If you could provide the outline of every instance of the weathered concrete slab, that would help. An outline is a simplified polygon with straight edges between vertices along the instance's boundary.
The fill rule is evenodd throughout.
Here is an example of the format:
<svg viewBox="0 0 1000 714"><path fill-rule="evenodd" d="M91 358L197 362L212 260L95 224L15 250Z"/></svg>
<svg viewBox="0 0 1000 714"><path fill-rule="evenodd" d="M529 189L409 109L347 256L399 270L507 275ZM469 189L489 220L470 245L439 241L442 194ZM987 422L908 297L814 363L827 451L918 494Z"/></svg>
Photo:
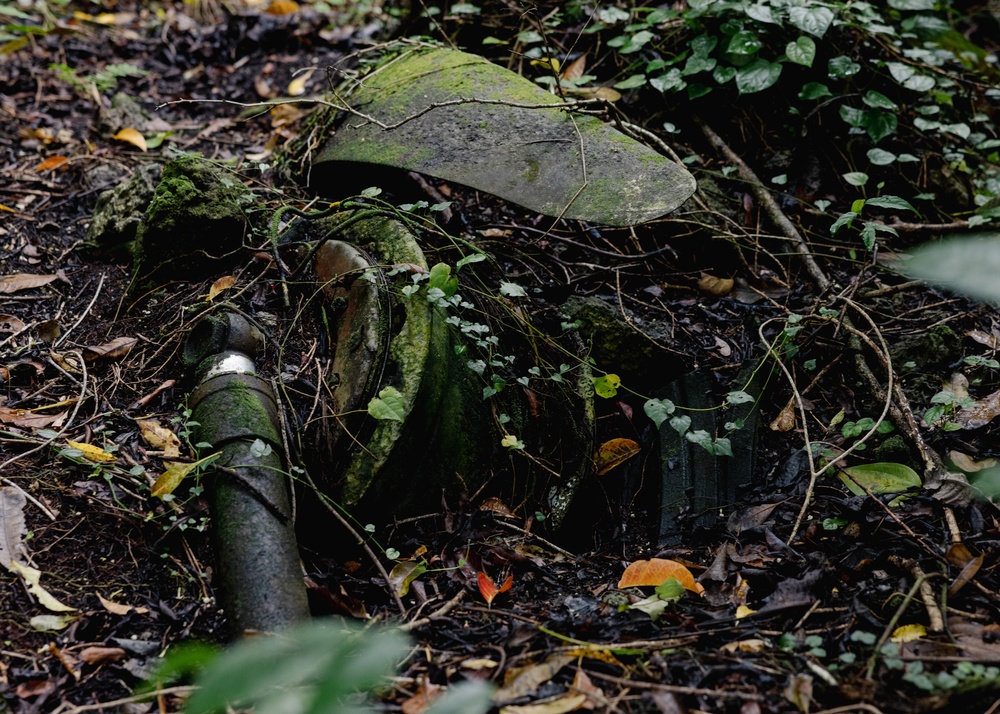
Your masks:
<svg viewBox="0 0 1000 714"><path fill-rule="evenodd" d="M498 196L544 214L616 226L632 225L654 219L679 207L696 189L695 179L683 167L591 116L565 110L560 99L528 80L476 56L450 49L420 49L402 54L366 77L348 98L352 111L313 159L316 166L330 162L358 162L392 166L460 183Z"/></svg>

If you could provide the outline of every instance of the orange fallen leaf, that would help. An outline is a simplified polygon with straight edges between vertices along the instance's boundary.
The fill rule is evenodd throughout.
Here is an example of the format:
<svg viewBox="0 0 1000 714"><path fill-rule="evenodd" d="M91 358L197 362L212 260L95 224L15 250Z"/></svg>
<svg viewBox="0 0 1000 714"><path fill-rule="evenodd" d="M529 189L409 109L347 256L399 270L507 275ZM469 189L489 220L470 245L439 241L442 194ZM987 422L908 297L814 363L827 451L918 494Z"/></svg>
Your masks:
<svg viewBox="0 0 1000 714"><path fill-rule="evenodd" d="M495 583L490 576L483 571L479 571L477 578L478 585L480 592L487 604L491 604L497 595L512 589L513 576L509 574L501 586L497 587Z"/></svg>
<svg viewBox="0 0 1000 714"><path fill-rule="evenodd" d="M704 592L704 588L696 582L693 575L688 568L679 562L667 559L654 558L647 560L635 561L626 568L618 584L618 588L650 586L655 588L671 578L675 578L686 589L700 594Z"/></svg>
<svg viewBox="0 0 1000 714"><path fill-rule="evenodd" d="M273 0L267 8L266 7L265 13L271 15L284 15L296 12L299 8L298 3L293 0Z"/></svg>
<svg viewBox="0 0 1000 714"><path fill-rule="evenodd" d="M108 662L115 662L124 658L127 655L124 649L117 647L110 647L90 646L82 650L79 655L79 659L86 664L100 664Z"/></svg>
<svg viewBox="0 0 1000 714"><path fill-rule="evenodd" d="M772 431L781 432L786 432L792 430L795 426L795 406L794 397L792 397L781 411L770 424L769 427Z"/></svg>
<svg viewBox="0 0 1000 714"><path fill-rule="evenodd" d="M36 167L36 172L41 173L56 168L68 162L68 157L60 155L52 156L46 159Z"/></svg>
<svg viewBox="0 0 1000 714"><path fill-rule="evenodd" d="M572 80L580 78L585 73L587 55L585 53L568 65L566 66L561 75L561 78L565 80Z"/></svg>
<svg viewBox="0 0 1000 714"><path fill-rule="evenodd" d="M206 301L210 302L222 292L230 288L235 284L236 280L235 276L227 275L214 281L209 291Z"/></svg>
<svg viewBox="0 0 1000 714"><path fill-rule="evenodd" d="M146 140L142 134L137 130L131 127L127 127L122 129L112 136L112 138L121 141L132 144L144 152L148 150Z"/></svg>
<svg viewBox="0 0 1000 714"><path fill-rule="evenodd" d="M638 454L641 449L638 443L630 439L622 438L614 438L601 445L593 458L596 475L601 476Z"/></svg>

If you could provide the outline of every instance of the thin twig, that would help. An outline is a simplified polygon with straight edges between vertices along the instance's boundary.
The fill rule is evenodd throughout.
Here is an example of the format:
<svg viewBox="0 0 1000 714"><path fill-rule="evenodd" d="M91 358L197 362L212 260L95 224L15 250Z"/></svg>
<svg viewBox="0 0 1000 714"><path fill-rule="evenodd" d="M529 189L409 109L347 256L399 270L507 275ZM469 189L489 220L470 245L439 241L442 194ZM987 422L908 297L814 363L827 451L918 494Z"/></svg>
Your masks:
<svg viewBox="0 0 1000 714"><path fill-rule="evenodd" d="M82 322L90 312L100 295L105 280L106 274L102 272L93 296L87 307L71 327L62 334L53 344L53 349L57 349Z"/></svg>
<svg viewBox="0 0 1000 714"><path fill-rule="evenodd" d="M73 706L66 709L57 709L58 714L80 714L84 712L97 711L114 708L129 704L140 702L155 697L170 695L183 695L192 693L198 687L183 685L147 692L116 700L85 705Z"/></svg>

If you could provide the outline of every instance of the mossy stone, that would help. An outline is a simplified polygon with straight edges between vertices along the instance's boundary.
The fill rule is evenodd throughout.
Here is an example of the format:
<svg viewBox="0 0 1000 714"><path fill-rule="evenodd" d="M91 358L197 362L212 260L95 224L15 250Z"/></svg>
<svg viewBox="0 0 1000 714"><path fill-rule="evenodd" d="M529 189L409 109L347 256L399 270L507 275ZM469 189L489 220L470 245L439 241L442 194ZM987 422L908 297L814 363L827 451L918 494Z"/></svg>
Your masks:
<svg viewBox="0 0 1000 714"><path fill-rule="evenodd" d="M243 243L248 224L242 207L253 197L237 180L225 174L209 162L195 157L182 157L166 165L160 182L145 213L145 219L138 229L133 251L138 282L143 286L163 281L201 279L218 272L235 259Z"/></svg>
<svg viewBox="0 0 1000 714"><path fill-rule="evenodd" d="M158 163L141 167L126 181L114 188L102 193L98 199L85 240L98 251L113 258L126 258L132 255L138 230L144 219L146 210L153 196L163 168Z"/></svg>

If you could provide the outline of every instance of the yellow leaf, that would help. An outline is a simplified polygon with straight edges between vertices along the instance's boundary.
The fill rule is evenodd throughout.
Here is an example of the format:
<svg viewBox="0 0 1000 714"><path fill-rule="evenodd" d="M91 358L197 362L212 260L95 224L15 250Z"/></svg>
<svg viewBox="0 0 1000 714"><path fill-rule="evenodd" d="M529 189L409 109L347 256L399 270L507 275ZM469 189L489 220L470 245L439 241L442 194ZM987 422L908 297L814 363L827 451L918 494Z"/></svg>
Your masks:
<svg viewBox="0 0 1000 714"><path fill-rule="evenodd" d="M155 449L161 452L163 457L169 459L179 458L181 451L181 443L179 438L169 429L152 420L137 420L137 424L143 437L147 443Z"/></svg>
<svg viewBox="0 0 1000 714"><path fill-rule="evenodd" d="M282 15L294 13L299 9L299 5L293 0L273 0L267 8L266 7L265 13L271 15Z"/></svg>
<svg viewBox="0 0 1000 714"><path fill-rule="evenodd" d="M618 584L619 589L630 587L658 586L671 578L675 578L686 589L700 594L704 592L704 588L696 582L693 575L687 567L676 561L666 559L652 558L653 559L636 561L630 564L623 573Z"/></svg>
<svg viewBox="0 0 1000 714"><path fill-rule="evenodd" d="M734 617L738 620L745 618L757 612L745 605L738 606Z"/></svg>
<svg viewBox="0 0 1000 714"><path fill-rule="evenodd" d="M701 291L714 296L723 296L728 294L732 291L735 281L731 278L720 278L706 273L702 273L697 285Z"/></svg>
<svg viewBox="0 0 1000 714"><path fill-rule="evenodd" d="M222 292L230 288L235 284L236 280L235 276L229 275L218 279L213 283L209 291L206 301L210 302Z"/></svg>
<svg viewBox="0 0 1000 714"><path fill-rule="evenodd" d="M220 454L218 452L191 463L179 462L164 462L167 468L158 478L152 488L151 495L155 497L162 497L172 493L189 474L199 466Z"/></svg>
<svg viewBox="0 0 1000 714"><path fill-rule="evenodd" d="M462 661L460 665L461 668L477 671L477 670L492 669L497 667L498 663L487 658L476 658Z"/></svg>
<svg viewBox="0 0 1000 714"><path fill-rule="evenodd" d="M601 445L593 458L596 476L601 476L638 454L641 450L639 444L631 439L617 438L608 441Z"/></svg>
<svg viewBox="0 0 1000 714"><path fill-rule="evenodd" d="M116 461L117 457L113 454L106 451L100 447L85 443L67 440L67 445L72 448L81 451L84 458L97 463L107 463Z"/></svg>
<svg viewBox="0 0 1000 714"><path fill-rule="evenodd" d="M290 96L300 96L305 94L307 84L314 72L313 68L307 71L302 73L290 82L287 88L287 94Z"/></svg>
<svg viewBox="0 0 1000 714"><path fill-rule="evenodd" d="M891 642L896 643L904 643L919 639L927 635L926 627L920 624L910 624L899 627L893 631L891 638Z"/></svg>
<svg viewBox="0 0 1000 714"><path fill-rule="evenodd" d="M760 653L767 649L767 641L757 638L751 638L727 643L721 646L722 651L729 653Z"/></svg>
<svg viewBox="0 0 1000 714"><path fill-rule="evenodd" d="M793 396L774 420L770 423L769 427L772 431L781 432L786 432L792 430L795 426L795 404Z"/></svg>
<svg viewBox="0 0 1000 714"><path fill-rule="evenodd" d="M35 596L41 605L54 612L72 612L76 610L60 602L40 585L41 571L27 565L12 561L9 567L10 571L21 576L27 585L29 592Z"/></svg>
<svg viewBox="0 0 1000 714"><path fill-rule="evenodd" d="M133 128L128 127L122 129L112 136L113 139L119 140L133 145L140 149L144 152L147 151L147 144L145 139L140 132Z"/></svg>

